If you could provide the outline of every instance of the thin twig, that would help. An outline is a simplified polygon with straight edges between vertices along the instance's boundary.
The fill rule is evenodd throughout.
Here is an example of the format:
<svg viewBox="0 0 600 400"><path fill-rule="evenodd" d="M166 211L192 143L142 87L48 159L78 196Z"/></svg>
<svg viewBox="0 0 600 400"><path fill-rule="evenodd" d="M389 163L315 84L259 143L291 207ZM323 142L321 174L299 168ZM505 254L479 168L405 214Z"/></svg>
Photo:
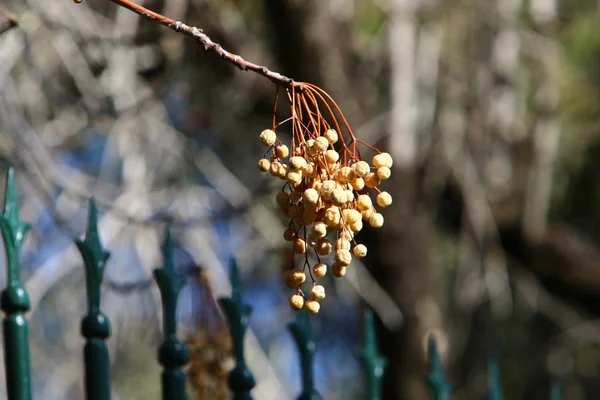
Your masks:
<svg viewBox="0 0 600 400"><path fill-rule="evenodd" d="M251 71L268 78L273 82L283 87L288 88L293 86L301 88L305 85L301 82L296 82L292 79L281 74L270 70L266 67L245 60L240 56L232 53L222 48L220 44L216 43L199 28L189 26L180 21L176 21L146 8L128 0L109 0L114 3L128 9L149 20L157 22L176 32L179 32L196 39L197 42L203 46L205 51L213 53L244 71Z"/></svg>

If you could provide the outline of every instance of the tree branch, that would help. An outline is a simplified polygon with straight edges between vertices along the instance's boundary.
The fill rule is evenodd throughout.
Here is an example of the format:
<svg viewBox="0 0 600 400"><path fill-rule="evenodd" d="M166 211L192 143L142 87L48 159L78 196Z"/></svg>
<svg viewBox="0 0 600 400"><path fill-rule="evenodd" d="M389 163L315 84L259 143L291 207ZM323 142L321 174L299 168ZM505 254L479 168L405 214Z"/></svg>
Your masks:
<svg viewBox="0 0 600 400"><path fill-rule="evenodd" d="M126 8L147 19L158 23L167 27L175 32L179 32L196 39L197 43L202 45L205 51L213 53L244 71L251 71L268 78L273 82L283 87L288 88L293 86L301 88L303 84L281 74L270 70L266 67L245 60L240 56L232 53L222 48L220 44L216 43L199 28L189 26L179 21L174 20L148 9L128 0L109 0L122 7Z"/></svg>

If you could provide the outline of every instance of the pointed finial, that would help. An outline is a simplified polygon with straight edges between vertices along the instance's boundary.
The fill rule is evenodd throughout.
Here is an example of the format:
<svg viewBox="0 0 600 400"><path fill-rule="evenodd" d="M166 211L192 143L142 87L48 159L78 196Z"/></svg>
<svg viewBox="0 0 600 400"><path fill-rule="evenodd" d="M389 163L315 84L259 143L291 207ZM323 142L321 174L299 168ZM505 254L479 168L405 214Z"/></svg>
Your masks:
<svg viewBox="0 0 600 400"><path fill-rule="evenodd" d="M551 388L550 399L551 400L561 400L562 398L562 385L558 382L552 382Z"/></svg>
<svg viewBox="0 0 600 400"><path fill-rule="evenodd" d="M489 360L488 369L489 384L488 391L488 395L486 396L486 400L504 400L500 379L499 368L498 363L496 359Z"/></svg>
<svg viewBox="0 0 600 400"><path fill-rule="evenodd" d="M302 392L297 400L322 400L321 396L316 389L313 374L313 369L315 346L310 318L306 309L303 309L298 312L296 321L288 325L299 350L301 362L302 384Z"/></svg>
<svg viewBox="0 0 600 400"><path fill-rule="evenodd" d="M381 383L387 363L387 362L378 352L376 335L375 330L373 314L370 310L366 310L364 316L364 337L363 339L364 345L360 355L364 372L367 378L369 397L370 400L381 400Z"/></svg>
<svg viewBox="0 0 600 400"><path fill-rule="evenodd" d="M428 356L430 372L426 374L426 381L432 392L434 400L446 400L450 398L451 390L451 385L445 380L443 367L435 339L432 334L428 340Z"/></svg>

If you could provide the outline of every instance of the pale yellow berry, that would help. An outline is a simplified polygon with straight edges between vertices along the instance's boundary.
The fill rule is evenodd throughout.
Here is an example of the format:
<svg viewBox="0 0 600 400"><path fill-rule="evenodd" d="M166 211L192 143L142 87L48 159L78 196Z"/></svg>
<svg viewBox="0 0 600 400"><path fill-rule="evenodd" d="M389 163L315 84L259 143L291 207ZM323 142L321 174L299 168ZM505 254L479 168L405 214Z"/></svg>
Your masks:
<svg viewBox="0 0 600 400"><path fill-rule="evenodd" d="M323 138L322 136L315 139L314 147L320 152L324 152L329 146L329 144L328 140L324 137Z"/></svg>
<svg viewBox="0 0 600 400"><path fill-rule="evenodd" d="M340 210L337 206L331 206L326 209L326 210L323 217L323 222L329 227L337 227L341 221L341 217Z"/></svg>
<svg viewBox="0 0 600 400"><path fill-rule="evenodd" d="M324 287L321 285L316 285L312 287L311 292L311 298L314 300L318 301L324 299L326 296Z"/></svg>
<svg viewBox="0 0 600 400"><path fill-rule="evenodd" d="M362 178L356 177L352 180L351 184L352 188L357 191L359 191L363 189L365 185L364 179Z"/></svg>
<svg viewBox="0 0 600 400"><path fill-rule="evenodd" d="M324 256L330 254L332 250L332 246L330 241L327 239L323 239L318 240L315 250L319 255Z"/></svg>
<svg viewBox="0 0 600 400"><path fill-rule="evenodd" d="M274 131L270 129L266 129L261 132L260 136L260 140L263 145L268 146L272 146L275 144L276 140L277 137L275 132Z"/></svg>
<svg viewBox="0 0 600 400"><path fill-rule="evenodd" d="M330 129L325 132L324 136L328 141L329 143L333 144L337 142L338 140L338 136L337 132L333 129Z"/></svg>
<svg viewBox="0 0 600 400"><path fill-rule="evenodd" d="M347 196L345 190L342 189L338 187L338 188L334 189L330 196L330 200L332 204L336 206L340 206L344 205L347 201Z"/></svg>
<svg viewBox="0 0 600 400"><path fill-rule="evenodd" d="M306 278L306 274L302 271L292 270L293 271L288 271L286 274L285 281L288 286L292 287L296 287L300 285L305 282Z"/></svg>
<svg viewBox="0 0 600 400"><path fill-rule="evenodd" d="M343 230L340 235L340 238L345 239L349 241L351 241L352 240L354 235L353 234L352 232L347 230Z"/></svg>
<svg viewBox="0 0 600 400"><path fill-rule="evenodd" d="M300 238L296 238L294 242L294 253L299 254L304 254L306 251L306 241Z"/></svg>
<svg viewBox="0 0 600 400"><path fill-rule="evenodd" d="M313 267L313 275L317 277L322 277L326 275L327 269L327 265L322 263L319 263Z"/></svg>
<svg viewBox="0 0 600 400"><path fill-rule="evenodd" d="M361 178L367 175L370 171L370 167L368 163L364 161L360 161L352 165L353 170L354 170L356 175Z"/></svg>
<svg viewBox="0 0 600 400"><path fill-rule="evenodd" d="M288 182L292 184L297 184L301 182L302 180L302 173L297 171L290 171L289 173L288 171L287 178Z"/></svg>
<svg viewBox="0 0 600 400"><path fill-rule="evenodd" d="M334 261L338 264L346 266L350 264L352 258L351 253L347 250L337 250L335 254Z"/></svg>
<svg viewBox="0 0 600 400"><path fill-rule="evenodd" d="M365 185L369 188L373 188L377 187L380 183L380 180L376 174L377 173L370 172L364 177Z"/></svg>
<svg viewBox="0 0 600 400"><path fill-rule="evenodd" d="M344 219L344 221L348 224L352 224L356 222L361 220L361 214L359 211L352 209L345 209L342 211L342 215Z"/></svg>
<svg viewBox="0 0 600 400"><path fill-rule="evenodd" d="M309 312L312 314L316 314L318 313L320 309L320 304L317 302L319 301L313 300L312 299L307 301L304 304L304 306L307 310Z"/></svg>
<svg viewBox="0 0 600 400"><path fill-rule="evenodd" d="M337 170L335 176L336 181L342 184L343 184L351 182L355 175L355 174L351 167L345 166Z"/></svg>
<svg viewBox="0 0 600 400"><path fill-rule="evenodd" d="M352 190L345 190L346 196L347 198L347 202L350 203L354 201L354 194Z"/></svg>
<svg viewBox="0 0 600 400"><path fill-rule="evenodd" d="M358 232L363 229L363 224L362 220L358 220L348 225L349 229L353 231L354 232Z"/></svg>
<svg viewBox="0 0 600 400"><path fill-rule="evenodd" d="M375 209L372 207L369 208L361 211L361 212L363 219L367 220L375 213Z"/></svg>
<svg viewBox="0 0 600 400"><path fill-rule="evenodd" d="M315 171L315 167L314 163L310 162L311 163L307 163L305 167L302 170L304 176L311 176L313 175Z"/></svg>
<svg viewBox="0 0 600 400"><path fill-rule="evenodd" d="M269 169L271 175L275 176L279 176L279 171L282 164L277 161L272 162Z"/></svg>
<svg viewBox="0 0 600 400"><path fill-rule="evenodd" d="M258 167L260 171L265 172L269 170L270 168L270 161L266 159L262 159L258 161Z"/></svg>
<svg viewBox="0 0 600 400"><path fill-rule="evenodd" d="M373 213L369 218L369 223L372 227L377 228L378 228L382 227L384 223L384 219L382 215L379 213Z"/></svg>
<svg viewBox="0 0 600 400"><path fill-rule="evenodd" d="M327 228L324 222L316 222L313 228L313 232L317 238L323 238L327 233Z"/></svg>
<svg viewBox="0 0 600 400"><path fill-rule="evenodd" d="M389 168L392 166L393 162L392 158L389 154L384 152L376 155L373 158L372 163L376 168L385 167Z"/></svg>
<svg viewBox="0 0 600 400"><path fill-rule="evenodd" d="M350 242L347 240L343 238L338 238L335 243L335 247L336 251L339 250L349 250L351 246Z"/></svg>
<svg viewBox="0 0 600 400"><path fill-rule="evenodd" d="M322 183L320 193L323 198L329 201L331 193L335 190L335 189L337 185L335 181L331 180L327 180Z"/></svg>
<svg viewBox="0 0 600 400"><path fill-rule="evenodd" d="M280 179L285 180L289 171L289 169L288 165L282 164L280 164L277 175Z"/></svg>
<svg viewBox="0 0 600 400"><path fill-rule="evenodd" d="M363 194L364 195L359 195L357 199L357 206L359 210L366 210L372 207L372 202L371 198L367 195Z"/></svg>
<svg viewBox="0 0 600 400"><path fill-rule="evenodd" d="M291 157L289 161L289 164L292 169L299 170L303 169L307 164L306 160L302 157L296 156L295 157Z"/></svg>
<svg viewBox="0 0 600 400"><path fill-rule="evenodd" d="M384 208L387 207L392 204L392 197L388 192L384 191L377 195L376 201L379 206Z"/></svg>
<svg viewBox="0 0 600 400"><path fill-rule="evenodd" d="M304 203L314 205L316 205L318 201L319 197L319 193L315 189L311 188L305 190L302 197L304 202Z"/></svg>
<svg viewBox="0 0 600 400"><path fill-rule="evenodd" d="M289 304L292 309L297 311L302 309L304 305L304 298L300 295L295 295L291 296Z"/></svg>
<svg viewBox="0 0 600 400"><path fill-rule="evenodd" d="M284 240L289 241L293 241L295 240L297 235L295 231L291 229L286 229L283 234Z"/></svg>
<svg viewBox="0 0 600 400"><path fill-rule="evenodd" d="M355 246L353 250L354 255L358 258L363 258L366 256L367 252L367 248L365 245L361 244L360 244L356 246Z"/></svg>
<svg viewBox="0 0 600 400"><path fill-rule="evenodd" d="M289 153L289 148L285 145L279 145L278 147L277 145L275 152L277 157L280 158L284 158L288 157Z"/></svg>
<svg viewBox="0 0 600 400"><path fill-rule="evenodd" d="M386 167L381 167L377 169L377 177L382 180L386 180L387 179L391 176L391 172L390 168Z"/></svg>
<svg viewBox="0 0 600 400"><path fill-rule="evenodd" d="M336 277L340 278L346 275L347 267L342 265L336 264L334 263L331 267L331 272L334 277Z"/></svg>
<svg viewBox="0 0 600 400"><path fill-rule="evenodd" d="M290 197L288 193L284 192L279 192L276 196L276 202L281 206L286 205L289 203Z"/></svg>
<svg viewBox="0 0 600 400"><path fill-rule="evenodd" d="M335 150L327 150L325 153L325 157L326 161L328 164L332 164L336 163L339 159L339 153Z"/></svg>

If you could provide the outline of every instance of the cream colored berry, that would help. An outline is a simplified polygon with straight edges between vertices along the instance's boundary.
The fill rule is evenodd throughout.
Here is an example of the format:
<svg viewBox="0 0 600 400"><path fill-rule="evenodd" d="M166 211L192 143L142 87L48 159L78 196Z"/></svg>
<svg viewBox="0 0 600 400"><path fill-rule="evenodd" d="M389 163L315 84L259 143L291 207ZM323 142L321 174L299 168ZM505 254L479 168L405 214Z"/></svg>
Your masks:
<svg viewBox="0 0 600 400"><path fill-rule="evenodd" d="M336 277L340 278L346 275L347 267L342 265L337 264L333 264L331 267L331 272L334 277Z"/></svg>
<svg viewBox="0 0 600 400"><path fill-rule="evenodd" d="M368 163L364 161L360 161L352 165L352 167L356 175L361 178L367 175L370 171L370 167Z"/></svg>
<svg viewBox="0 0 600 400"><path fill-rule="evenodd" d="M306 160L302 157L296 156L295 157L291 157L289 161L289 164L292 169L298 170L302 170L307 164Z"/></svg>
<svg viewBox="0 0 600 400"><path fill-rule="evenodd" d="M323 222L329 227L337 227L341 221L341 217L340 210L337 206L331 206L326 209L326 210L323 217Z"/></svg>
<svg viewBox="0 0 600 400"><path fill-rule="evenodd" d="M291 171L287 173L287 181L292 184L297 184L301 182L302 180L302 173L297 171Z"/></svg>
<svg viewBox="0 0 600 400"><path fill-rule="evenodd" d="M321 285L316 285L312 287L311 292L311 298L314 300L318 301L324 299L326 296L324 287Z"/></svg>
<svg viewBox="0 0 600 400"><path fill-rule="evenodd" d="M271 175L275 176L279 176L279 172L282 165L282 164L277 161L272 162L269 169Z"/></svg>
<svg viewBox="0 0 600 400"><path fill-rule="evenodd" d="M358 220L348 225L349 229L353 231L354 232L358 232L363 229L363 224L362 220Z"/></svg>
<svg viewBox="0 0 600 400"><path fill-rule="evenodd" d="M319 197L319 193L315 189L311 188L305 190L302 197L303 197L303 201L307 204L316 205L318 201Z"/></svg>
<svg viewBox="0 0 600 400"><path fill-rule="evenodd" d="M304 304L304 306L307 310L309 312L312 314L316 314L318 313L320 309L320 305L318 301L312 299L307 301Z"/></svg>
<svg viewBox="0 0 600 400"><path fill-rule="evenodd" d="M315 170L315 166L314 163L310 162L311 163L307 163L306 166L303 167L302 171L304 176L310 176L314 175Z"/></svg>
<svg viewBox="0 0 600 400"><path fill-rule="evenodd" d="M327 139L326 138L321 136L315 139L314 147L320 152L324 152L329 147L329 143Z"/></svg>
<svg viewBox="0 0 600 400"><path fill-rule="evenodd" d="M376 168L385 167L389 168L392 166L393 162L392 158L391 158L390 154L384 152L376 155L373 158L372 163Z"/></svg>
<svg viewBox="0 0 600 400"><path fill-rule="evenodd" d="M351 246L350 242L347 240L343 238L338 238L335 243L335 247L336 251L339 250L349 250Z"/></svg>
<svg viewBox="0 0 600 400"><path fill-rule="evenodd" d="M357 191L359 191L363 189L365 185L364 179L359 177L355 177L352 181L351 184L352 188Z"/></svg>
<svg viewBox="0 0 600 400"><path fill-rule="evenodd" d="M384 208L387 207L392 204L392 197L388 192L384 191L377 195L376 201L379 206Z"/></svg>
<svg viewBox="0 0 600 400"><path fill-rule="evenodd" d="M384 219L382 215L379 213L373 213L369 218L369 223L372 227L377 228L378 228L382 227L384 223Z"/></svg>
<svg viewBox="0 0 600 400"><path fill-rule="evenodd" d="M327 150L325 153L325 158L327 163L331 165L332 164L336 163L339 159L339 153L335 150Z"/></svg>
<svg viewBox="0 0 600 400"><path fill-rule="evenodd" d="M273 130L269 129L266 129L261 132L260 136L260 140L263 145L268 146L273 146L275 143L277 138L276 134Z"/></svg>
<svg viewBox="0 0 600 400"><path fill-rule="evenodd" d="M276 202L281 206L286 205L289 203L290 197L288 193L284 192L279 192L276 196Z"/></svg>
<svg viewBox="0 0 600 400"><path fill-rule="evenodd" d="M270 161L266 159L262 159L258 161L258 167L260 171L265 172L269 170L270 168Z"/></svg>
<svg viewBox="0 0 600 400"><path fill-rule="evenodd" d="M289 241L293 241L296 239L297 235L295 231L291 229L286 229L283 234L284 240Z"/></svg>
<svg viewBox="0 0 600 400"><path fill-rule="evenodd" d="M320 264L316 264L313 268L313 275L317 277L322 277L326 275L327 269L327 265L323 263L318 263Z"/></svg>
<svg viewBox="0 0 600 400"><path fill-rule="evenodd" d="M297 254L304 254L306 251L306 243L304 239L300 238L296 238L294 242L294 252Z"/></svg>
<svg viewBox="0 0 600 400"><path fill-rule="evenodd" d="M335 176L336 181L343 184L351 182L355 176L355 174L351 167L345 166L337 170Z"/></svg>
<svg viewBox="0 0 600 400"><path fill-rule="evenodd" d="M376 174L377 173L370 172L364 177L365 185L369 188L373 188L377 187L380 183L380 180Z"/></svg>
<svg viewBox="0 0 600 400"><path fill-rule="evenodd" d="M295 295L291 296L289 304L292 309L297 311L302 309L304 305L304 298L300 295Z"/></svg>
<svg viewBox="0 0 600 400"><path fill-rule="evenodd" d="M352 258L351 253L347 250L337 250L334 257L334 261L338 264L346 266L350 264Z"/></svg>
<svg viewBox="0 0 600 400"><path fill-rule="evenodd" d="M346 189L348 190L345 190L346 195L347 199L347 202L350 203L354 201L354 194L352 190Z"/></svg>
<svg viewBox="0 0 600 400"><path fill-rule="evenodd" d="M347 201L347 196L346 191L342 189L338 187L334 189L330 196L330 200L334 206L340 206L344 205Z"/></svg>
<svg viewBox="0 0 600 400"><path fill-rule="evenodd" d="M375 212L374 206L369 208L361 211L362 216L364 220L369 220L369 219Z"/></svg>
<svg viewBox="0 0 600 400"><path fill-rule="evenodd" d="M366 256L367 252L367 248L365 245L361 244L357 245L356 245L353 250L353 254L358 258L363 258Z"/></svg>
<svg viewBox="0 0 600 400"><path fill-rule="evenodd" d="M285 280L287 285L291 287L296 287L300 285L305 282L306 278L306 274L302 271L293 270L288 272L287 271Z"/></svg>
<svg viewBox="0 0 600 400"><path fill-rule="evenodd" d="M332 246L330 241L327 239L323 238L318 241L315 250L319 255L324 256L330 254L332 250Z"/></svg>
<svg viewBox="0 0 600 400"><path fill-rule="evenodd" d="M324 136L328 141L329 143L333 144L337 142L338 140L338 136L337 132L333 129L330 129L325 132Z"/></svg>
<svg viewBox="0 0 600 400"><path fill-rule="evenodd" d="M315 236L319 238L323 238L327 233L327 228L324 222L316 222L313 228L313 232L315 235Z"/></svg>
<svg viewBox="0 0 600 400"><path fill-rule="evenodd" d="M311 224L315 222L316 220L317 214L315 210L309 209L304 209L302 216L302 224L306 226Z"/></svg>
<svg viewBox="0 0 600 400"><path fill-rule="evenodd" d="M329 200L331 194L335 189L337 185L335 181L331 180L327 180L322 183L321 190L320 189L321 196L327 200Z"/></svg>
<svg viewBox="0 0 600 400"><path fill-rule="evenodd" d="M315 141L314 139L310 139L306 141L306 143L307 153L310 155L314 155L317 153L317 149L315 147Z"/></svg>
<svg viewBox="0 0 600 400"><path fill-rule="evenodd" d="M357 199L357 205L358 209L362 211L368 209L372 207L372 202L371 198L367 195L363 194L364 195L359 195Z"/></svg>
<svg viewBox="0 0 600 400"><path fill-rule="evenodd" d="M387 179L391 176L391 172L390 168L386 167L381 167L377 169L377 177L382 180L386 180Z"/></svg>
<svg viewBox="0 0 600 400"><path fill-rule="evenodd" d="M284 158L288 157L289 153L289 148L285 145L280 145L276 147L275 152L277 157L280 158Z"/></svg>
<svg viewBox="0 0 600 400"><path fill-rule="evenodd" d="M342 213L344 220L347 224L352 224L356 222L361 220L361 214L359 211L352 209L343 209Z"/></svg>
<svg viewBox="0 0 600 400"><path fill-rule="evenodd" d="M345 229L341 232L340 237L341 238L350 241L352 240L354 236L352 232Z"/></svg>

